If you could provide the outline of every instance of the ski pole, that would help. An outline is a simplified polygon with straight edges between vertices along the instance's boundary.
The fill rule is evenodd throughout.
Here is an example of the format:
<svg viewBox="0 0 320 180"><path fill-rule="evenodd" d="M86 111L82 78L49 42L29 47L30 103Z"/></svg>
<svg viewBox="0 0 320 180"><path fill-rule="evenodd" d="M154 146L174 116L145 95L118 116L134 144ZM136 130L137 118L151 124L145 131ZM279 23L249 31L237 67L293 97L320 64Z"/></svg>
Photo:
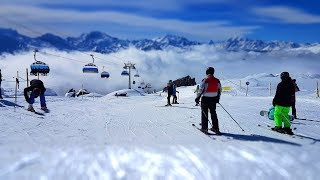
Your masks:
<svg viewBox="0 0 320 180"><path fill-rule="evenodd" d="M241 127L238 123L230 114L220 103L218 103L227 113L232 119L235 123L236 121L236 123L242 130L243 131L245 130L242 128Z"/></svg>

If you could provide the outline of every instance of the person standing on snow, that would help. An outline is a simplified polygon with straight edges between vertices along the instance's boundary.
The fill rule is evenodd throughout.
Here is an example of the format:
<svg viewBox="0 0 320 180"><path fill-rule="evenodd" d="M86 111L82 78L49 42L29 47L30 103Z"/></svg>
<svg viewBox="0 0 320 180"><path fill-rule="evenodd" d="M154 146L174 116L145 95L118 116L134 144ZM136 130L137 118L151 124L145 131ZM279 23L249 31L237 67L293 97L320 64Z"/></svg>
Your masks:
<svg viewBox="0 0 320 180"><path fill-rule="evenodd" d="M208 131L208 110L210 110L211 117L212 123L212 128L209 128L218 135L222 134L219 130L218 119L216 112L216 104L219 103L220 98L221 94L221 85L220 80L213 76L215 71L213 67L208 67L206 71L206 78L203 79L201 84L200 85L199 91L195 100L195 101L198 105L201 97L201 127L202 125L201 131L206 132Z"/></svg>
<svg viewBox="0 0 320 180"><path fill-rule="evenodd" d="M196 92L196 96L198 94L199 90L199 83L196 87L196 88L194 92L195 94ZM199 106L199 104L197 102L195 106Z"/></svg>
<svg viewBox="0 0 320 180"><path fill-rule="evenodd" d="M300 90L296 82L296 79L293 79L292 81L294 85L295 89L295 92L292 97L292 102L293 100L292 105L292 116L295 118L297 118L296 111L296 107L295 106L296 102L296 98L295 93L299 91L300 91Z"/></svg>
<svg viewBox="0 0 320 180"><path fill-rule="evenodd" d="M176 90L176 86L177 85L173 84L173 100L172 104L180 104L177 102L177 98L176 93L178 93L180 92Z"/></svg>
<svg viewBox="0 0 320 180"><path fill-rule="evenodd" d="M199 91L199 83L196 87L195 91L194 92L194 93L198 93Z"/></svg>
<svg viewBox="0 0 320 180"><path fill-rule="evenodd" d="M292 96L293 96L295 92L295 88L291 78L288 72L282 72L280 76L281 77L281 81L277 86L277 88L275 96L272 103L275 108L274 115L274 119L275 127L270 129L282 133L290 134L288 135L293 135L292 129L290 128L291 124L290 122L290 118L288 114L290 110L290 106L292 105ZM282 122L284 125L283 129L282 127Z"/></svg>
<svg viewBox="0 0 320 180"><path fill-rule="evenodd" d="M167 91L168 96L167 97L167 105L164 106L172 106L170 103L170 99L173 94L173 84L172 80L168 80L170 81L166 84L168 85L163 89L163 92Z"/></svg>
<svg viewBox="0 0 320 180"><path fill-rule="evenodd" d="M26 100L29 104L28 108L27 110L32 112L36 112L35 111L33 107L34 99L40 96L40 98L41 110L45 111L49 111L48 110L46 106L45 96L44 93L46 90L42 81L40 80L34 79L30 81L30 86L24 89L24 95ZM28 96L28 92L30 92L31 90L30 96Z"/></svg>

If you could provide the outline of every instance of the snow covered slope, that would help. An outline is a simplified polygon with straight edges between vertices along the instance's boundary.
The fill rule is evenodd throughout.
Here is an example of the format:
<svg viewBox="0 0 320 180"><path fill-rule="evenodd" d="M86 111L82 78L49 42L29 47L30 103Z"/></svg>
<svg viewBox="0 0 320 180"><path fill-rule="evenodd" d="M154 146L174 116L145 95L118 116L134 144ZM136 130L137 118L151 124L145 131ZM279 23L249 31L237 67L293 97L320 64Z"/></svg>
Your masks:
<svg viewBox="0 0 320 180"><path fill-rule="evenodd" d="M87 97L69 98L54 96L47 97L47 103L51 112L43 115L39 115L25 111L26 103L21 95L17 100L17 106L14 110L14 99L6 98L0 101L0 179L244 179L317 179L320 169L320 122L319 118L320 106L320 100L308 95L297 94L297 115L308 120L294 120L292 124L295 133L305 137L282 135L269 130L268 125L273 126L273 122L259 115L259 110L268 109L271 104L272 96L264 95L264 91L258 88L253 92L262 94L256 94L246 97L243 89L237 89L238 94L224 93L221 99L221 103L245 131L243 132L222 108L218 104L217 111L220 125L220 129L225 135L208 137L190 125L200 123L201 108L194 105L194 87L179 87L179 104L166 108L166 94L142 94L127 90L121 91L129 94L125 97L116 97L113 93L100 98ZM39 102L36 100L35 108L39 112ZM232 80L223 80L223 85Z"/></svg>

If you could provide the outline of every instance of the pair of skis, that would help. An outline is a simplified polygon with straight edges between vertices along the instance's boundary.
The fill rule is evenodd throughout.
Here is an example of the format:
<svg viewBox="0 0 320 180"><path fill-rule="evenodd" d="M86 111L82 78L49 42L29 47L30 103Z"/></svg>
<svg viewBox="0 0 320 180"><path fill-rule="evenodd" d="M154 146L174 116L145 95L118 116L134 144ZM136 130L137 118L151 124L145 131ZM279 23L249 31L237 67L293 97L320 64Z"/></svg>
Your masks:
<svg viewBox="0 0 320 180"><path fill-rule="evenodd" d="M194 124L191 125L203 133L209 136L213 135L217 135L218 136L222 135L222 133L218 134L214 133L216 132L213 133L209 131L204 131L200 128L198 127Z"/></svg>
<svg viewBox="0 0 320 180"><path fill-rule="evenodd" d="M42 112L36 111L31 111L27 110L27 111L41 116L45 116L45 113L49 113L51 111L49 109L43 110L41 108Z"/></svg>

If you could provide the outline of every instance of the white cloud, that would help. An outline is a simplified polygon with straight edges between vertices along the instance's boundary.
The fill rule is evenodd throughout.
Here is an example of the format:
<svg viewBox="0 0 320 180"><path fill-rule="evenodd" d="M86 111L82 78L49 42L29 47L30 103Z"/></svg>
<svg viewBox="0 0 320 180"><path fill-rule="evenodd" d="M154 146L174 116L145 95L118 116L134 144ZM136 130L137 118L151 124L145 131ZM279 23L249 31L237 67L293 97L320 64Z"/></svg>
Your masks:
<svg viewBox="0 0 320 180"><path fill-rule="evenodd" d="M287 23L294 24L305 24L320 23L320 15L315 15L304 12L298 9L282 6L275 6L271 7L257 7L252 10L254 13L265 18L270 18L274 20L277 20L277 22Z"/></svg>
<svg viewBox="0 0 320 180"><path fill-rule="evenodd" d="M152 51L146 52L131 48L110 55L102 54L95 54L96 59L95 63L100 67L100 73L103 65L110 74L110 79L101 79L99 74L86 74L82 73L82 67L87 63L91 62L91 57L86 53L73 52L73 53L60 52L51 50L45 50L41 51L65 57L74 59L82 62L72 61L48 55L40 54L37 59L45 62L50 66L51 70L47 77L41 77L44 81L46 86L53 89L61 95L71 88L80 89L82 84L90 91L94 91L103 94L120 89L128 88L128 77L124 77L120 75L125 62L130 61L135 64L141 77L133 79L139 83L143 81L151 84L154 88L159 90L163 88L170 79L174 80L189 75L196 78L198 84L205 75L205 69L209 66L213 66L216 70L216 76L220 78L224 77L229 78L242 78L249 75L260 73L272 73L277 74L283 71L287 71L291 74L311 73L315 73L319 74L320 64L318 61L318 57L296 56L291 52L282 52L262 54L258 53L236 52L228 52L224 50L207 45L202 45L190 50L184 51L169 50L165 51ZM4 58L0 59L0 68L5 79L10 80L19 71L21 76L25 79L25 70L33 61L33 52L15 55L8 55ZM14 84L4 81L2 85L5 88L14 88ZM21 88L25 87L26 83L22 81Z"/></svg>
<svg viewBox="0 0 320 180"><path fill-rule="evenodd" d="M123 13L111 11L83 12L71 10L56 10L27 6L0 6L0 15L1 17L0 26L7 27L7 26L16 28L20 32L30 35L35 35L33 31L31 34L29 29L33 29L34 31L44 33L49 32L57 34L51 30L56 28L56 31L69 35L73 35L81 33L85 31L98 30L93 28L99 27L99 30L104 30L112 34L122 34L123 36L127 35L127 38L132 38L136 32L132 32L134 28L140 28L138 29L148 35L150 32L162 35L167 32L168 33L184 34L184 35L207 41L210 39L217 40L223 40L235 36L243 36L258 28L257 26L232 26L228 21L215 21L197 22L185 21L174 19L158 19L150 17L140 16L133 14ZM110 32L114 27L118 27L116 32ZM27 30L22 25L29 27ZM45 28L49 26L54 28ZM5 20L9 18L9 22Z"/></svg>
<svg viewBox="0 0 320 180"><path fill-rule="evenodd" d="M118 1L112 0L89 0L91 1L83 0L79 0L73 5L80 6L103 6L110 7L115 6L125 8L133 8L145 10L149 10L170 11L175 11L182 10L186 6L191 4L212 3L228 3L230 0L160 0L123 0ZM64 6L70 4L70 0L28 0L29 1L21 0L2 0L2 5L28 5L33 5L37 6L42 5L59 5Z"/></svg>

